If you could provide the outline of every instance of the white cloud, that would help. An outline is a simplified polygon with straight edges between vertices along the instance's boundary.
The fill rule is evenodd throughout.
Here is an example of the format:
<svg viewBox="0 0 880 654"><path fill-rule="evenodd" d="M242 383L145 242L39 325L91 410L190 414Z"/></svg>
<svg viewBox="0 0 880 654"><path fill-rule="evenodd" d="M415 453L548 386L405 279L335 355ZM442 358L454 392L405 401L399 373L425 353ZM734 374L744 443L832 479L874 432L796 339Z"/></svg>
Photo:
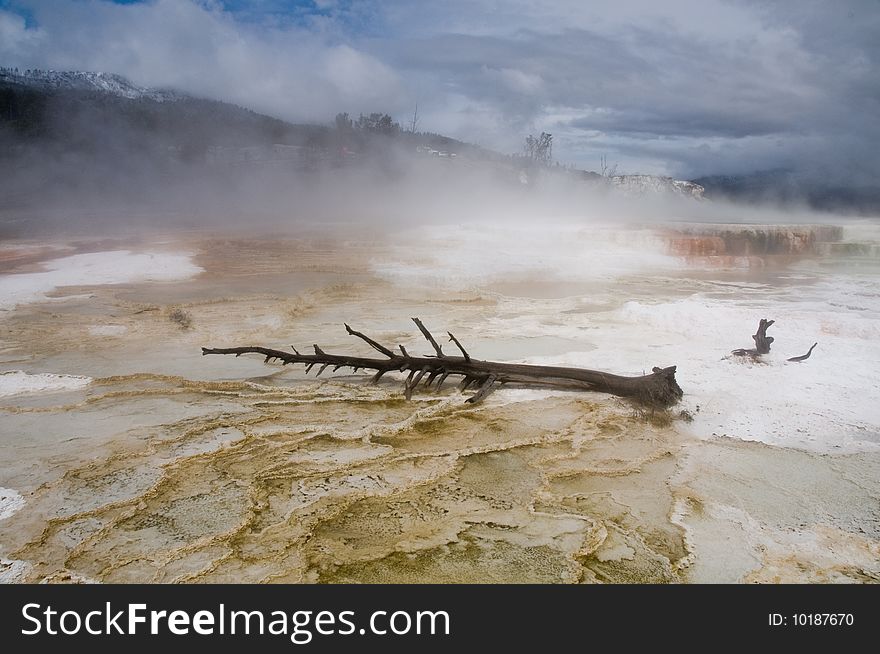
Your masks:
<svg viewBox="0 0 880 654"><path fill-rule="evenodd" d="M525 72L515 68L504 67L499 69L483 66L482 71L487 77L495 79L499 81L512 92L524 95L535 96L540 92L543 86L543 81L540 75Z"/></svg>
<svg viewBox="0 0 880 654"><path fill-rule="evenodd" d="M93 0L71 3L32 3L38 26L27 30L22 20L8 12L0 13L0 57L8 66L115 71L142 85L175 87L197 95L218 98L293 120L330 120L337 111L382 105L393 111L403 105L397 100L405 95L397 74L374 57L347 44L333 43L326 34L318 34L296 26L275 27L237 22L233 16L212 5L205 6L188 0L161 0L148 4L121 5Z"/></svg>
<svg viewBox="0 0 880 654"><path fill-rule="evenodd" d="M12 62L17 58L35 50L42 40L43 34L36 30L27 30L24 18L10 12L0 10L0 50L3 54L5 60Z"/></svg>

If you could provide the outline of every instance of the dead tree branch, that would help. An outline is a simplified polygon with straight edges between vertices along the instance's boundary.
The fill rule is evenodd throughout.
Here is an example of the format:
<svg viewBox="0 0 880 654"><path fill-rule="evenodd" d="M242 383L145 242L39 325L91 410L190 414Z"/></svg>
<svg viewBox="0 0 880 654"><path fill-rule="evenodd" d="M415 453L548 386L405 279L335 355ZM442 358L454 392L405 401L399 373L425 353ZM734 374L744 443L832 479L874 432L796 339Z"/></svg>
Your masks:
<svg viewBox="0 0 880 654"><path fill-rule="evenodd" d="M815 342L809 349L807 353L803 355L789 358L788 361L793 362L801 362L807 360L810 356L813 350L817 345Z"/></svg>
<svg viewBox="0 0 880 654"><path fill-rule="evenodd" d="M423 324L419 318L411 318L416 325L435 350L439 359L444 357L441 346L437 342L433 336Z"/></svg>
<svg viewBox="0 0 880 654"><path fill-rule="evenodd" d="M353 335L365 341L373 348L391 358L395 357L394 352L360 332L351 329L349 325L346 322L344 325L348 334Z"/></svg>
<svg viewBox="0 0 880 654"><path fill-rule="evenodd" d="M455 343L455 344L461 352L465 361L470 361L470 356L455 336L451 332L447 332L450 338L449 340Z"/></svg>
<svg viewBox="0 0 880 654"><path fill-rule="evenodd" d="M293 347L293 353L256 346L225 348L202 348L202 354L240 354L255 353L264 355L266 363L275 358L284 364L305 364L307 373L313 366L320 365L319 374L329 366L336 370L343 367L376 370L370 382L375 383L388 371L409 372L403 389L408 400L422 379L426 388L437 378L436 391L450 374L462 376L462 390L475 385L478 391L466 401L478 403L500 385L567 390L602 392L634 399L645 404L663 407L673 405L681 399L682 391L675 379L676 367L654 368L651 374L631 377L578 368L519 364L484 361L471 358L457 339L449 332L450 340L456 344L463 356L450 356L444 353L434 337L418 318L412 318L417 327L434 348L436 356L411 356L402 345L399 354L346 325L347 332L365 341L374 349L383 354L386 358L371 358L329 354L314 344L314 354L301 354Z"/></svg>

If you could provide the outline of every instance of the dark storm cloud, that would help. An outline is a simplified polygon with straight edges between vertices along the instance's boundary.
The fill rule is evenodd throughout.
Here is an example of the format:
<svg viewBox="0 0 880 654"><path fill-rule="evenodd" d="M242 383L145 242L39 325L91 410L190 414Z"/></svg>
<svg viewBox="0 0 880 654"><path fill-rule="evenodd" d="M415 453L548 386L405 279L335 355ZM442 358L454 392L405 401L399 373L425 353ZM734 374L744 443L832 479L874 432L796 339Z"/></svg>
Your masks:
<svg viewBox="0 0 880 654"><path fill-rule="evenodd" d="M655 34L632 30L625 38L613 39L586 30L566 30L552 35L522 31L511 37L477 37L465 35L443 35L418 41L401 41L378 51L397 68L434 76L446 88L497 107L499 113L532 121L549 107L566 107L581 115L566 124L579 129L651 136L721 136L740 137L798 130L790 117L803 107L804 92L776 73L758 70L763 64L745 53L716 53L711 44L667 38L661 43Z"/></svg>
<svg viewBox="0 0 880 654"><path fill-rule="evenodd" d="M876 167L876 157L858 147L858 156L846 147L876 136L876 85L870 84L873 74L865 67L877 57L850 44L825 53L810 49L810 38L787 25L730 40L625 26L612 37L591 30L563 29L553 34L522 31L506 36L443 35L381 45L377 52L399 70L433 77L433 88L445 88L492 109L506 122L524 129L545 129L556 134L561 157L567 147L577 160L579 136L583 152L592 150L624 154L631 167L639 165L638 142L643 141L644 155L656 154L655 140L666 139L662 154L670 172L686 175L719 172L798 165L806 155L813 165L833 160L835 169L845 168L855 175ZM833 49L834 39L820 42ZM477 123L474 137L483 127Z"/></svg>
<svg viewBox="0 0 880 654"><path fill-rule="evenodd" d="M604 154L621 161L628 171L670 172L684 176L789 167L857 185L874 184L880 171L880 73L880 2L872 1L836 3L688 2L667 3L625 2L590 13L590 3L515 3L516 15L504 11L505 4L490 4L495 13L450 9L447 23L433 14L423 20L438 22L437 34L420 26L418 40L381 43L381 56L400 70L431 77L437 89L444 84L461 98L458 107L480 108L471 135L483 133L493 117L517 130L542 129L555 133L559 157L589 164ZM469 31L463 17L476 15L474 31Z"/></svg>

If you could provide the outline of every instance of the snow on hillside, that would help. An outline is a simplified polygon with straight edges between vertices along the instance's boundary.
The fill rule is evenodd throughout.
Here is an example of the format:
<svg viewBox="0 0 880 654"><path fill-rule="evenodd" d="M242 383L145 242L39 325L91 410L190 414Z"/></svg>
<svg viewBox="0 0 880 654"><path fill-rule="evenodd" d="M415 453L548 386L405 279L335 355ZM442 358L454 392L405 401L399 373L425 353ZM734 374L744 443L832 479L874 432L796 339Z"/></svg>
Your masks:
<svg viewBox="0 0 880 654"><path fill-rule="evenodd" d="M689 181L676 180L672 178L649 175L618 175L611 177L611 183L615 189L629 195L662 194L678 195L698 199L703 199L704 187Z"/></svg>
<svg viewBox="0 0 880 654"><path fill-rule="evenodd" d="M158 101L174 101L186 96L173 91L140 87L135 85L121 75L101 72L61 71L34 69L20 70L0 67L0 83L15 84L47 90L66 89L103 92L130 99L148 98Z"/></svg>

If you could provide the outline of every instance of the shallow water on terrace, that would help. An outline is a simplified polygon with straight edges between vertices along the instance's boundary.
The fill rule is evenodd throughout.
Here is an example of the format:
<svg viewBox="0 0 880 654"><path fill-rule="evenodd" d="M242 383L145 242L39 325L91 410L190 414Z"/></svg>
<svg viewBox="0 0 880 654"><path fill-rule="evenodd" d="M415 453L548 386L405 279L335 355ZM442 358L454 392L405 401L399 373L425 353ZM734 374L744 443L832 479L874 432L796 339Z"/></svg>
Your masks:
<svg viewBox="0 0 880 654"><path fill-rule="evenodd" d="M430 229L403 239L407 248L326 240L188 240L180 244L207 273L182 281L59 289L58 294L84 294L79 299L25 305L2 315L1 370L88 376L88 387L64 392L25 392L0 398L3 497L23 499L0 524L0 579L38 581L431 581L452 582L875 581L879 580L880 422L877 371L880 304L870 272L816 257L747 269L712 268L670 257L659 237L637 231L645 257L628 269L632 246L626 232L604 231L601 240L616 267L596 270L589 230L565 228L561 262L551 257L552 229L540 238L508 228L502 251L461 275L461 245ZM369 347L345 334L344 321L385 343L424 353L431 350L408 319L418 315L436 335L453 331L475 357L572 365L634 375L654 365L676 364L692 424L640 412L621 400L600 395L501 389L473 408L452 385L403 400L400 376L367 386L367 374L342 371L316 379L257 357L201 357L199 347L253 344L369 354ZM776 318L774 352L763 365L728 358L732 348L747 345L760 317ZM472 228L477 250L498 238L499 230ZM821 344L804 365L784 362L816 341ZM173 308L189 314L188 329L171 319Z"/></svg>

